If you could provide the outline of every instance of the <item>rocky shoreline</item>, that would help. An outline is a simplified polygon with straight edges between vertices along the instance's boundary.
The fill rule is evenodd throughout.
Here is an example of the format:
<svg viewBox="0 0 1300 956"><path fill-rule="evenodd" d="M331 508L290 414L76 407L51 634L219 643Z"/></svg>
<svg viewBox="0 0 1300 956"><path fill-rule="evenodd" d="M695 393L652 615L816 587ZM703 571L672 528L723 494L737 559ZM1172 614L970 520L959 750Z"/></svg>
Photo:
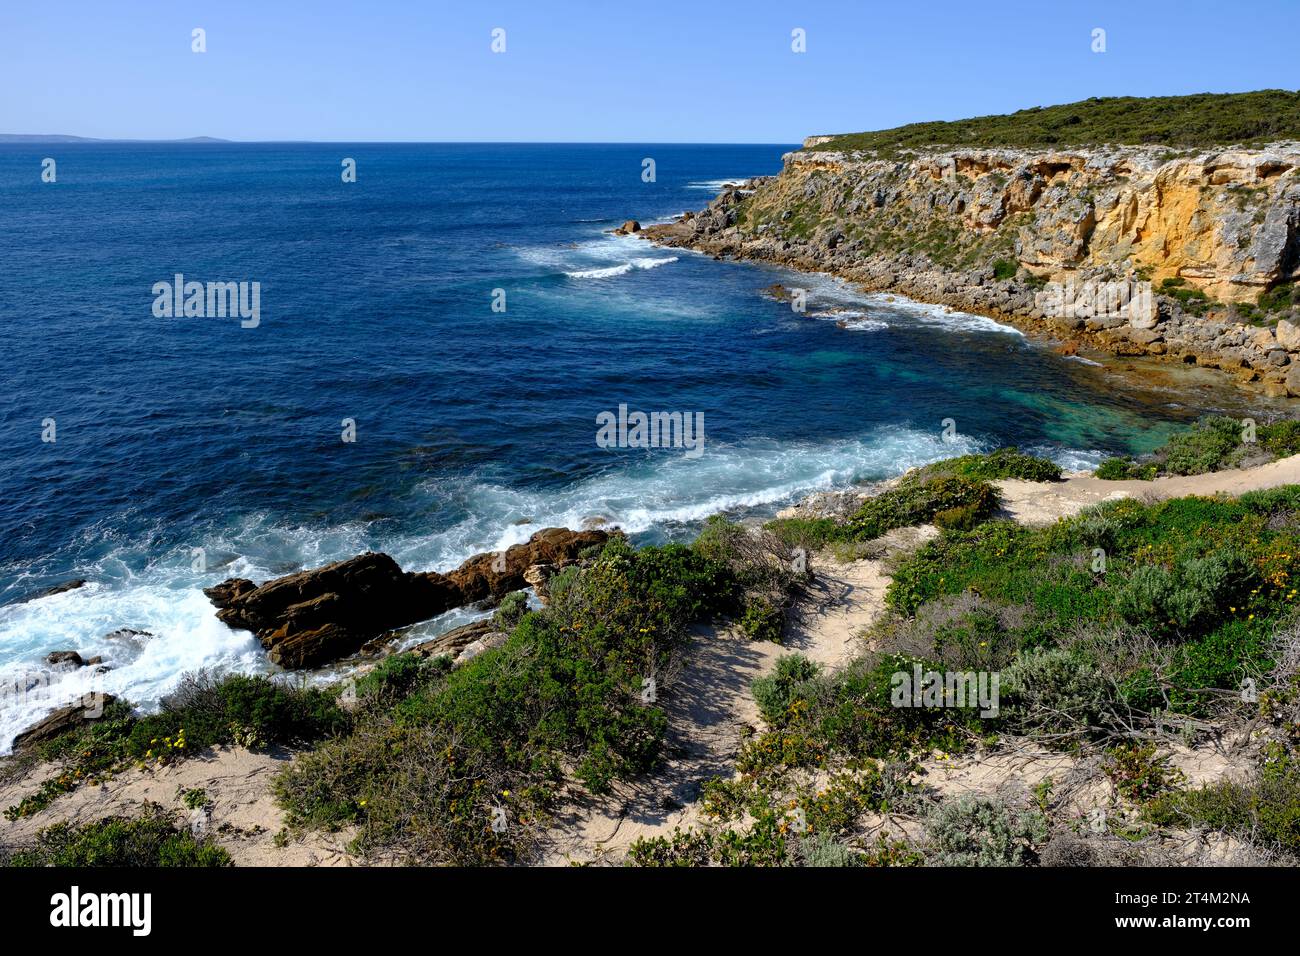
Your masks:
<svg viewBox="0 0 1300 956"><path fill-rule="evenodd" d="M870 292L888 292L993 318L1055 343L1067 354L1088 346L1116 356L1140 356L1222 370L1247 390L1273 397L1300 397L1300 309L1293 305L1264 312L1253 302L1266 289L1288 288L1300 273L1300 144L1285 143L1263 150L1232 150L1169 158L1164 148L1128 147L1070 151L954 150L889 158L808 148L785 155L781 174L728 185L705 209L644 229L620 228L664 246L688 248L720 258L753 260L843 278ZM1052 308L1049 282L1085 288L1134 280L1153 283L1153 310L1141 317L1074 309L1062 315Z"/></svg>

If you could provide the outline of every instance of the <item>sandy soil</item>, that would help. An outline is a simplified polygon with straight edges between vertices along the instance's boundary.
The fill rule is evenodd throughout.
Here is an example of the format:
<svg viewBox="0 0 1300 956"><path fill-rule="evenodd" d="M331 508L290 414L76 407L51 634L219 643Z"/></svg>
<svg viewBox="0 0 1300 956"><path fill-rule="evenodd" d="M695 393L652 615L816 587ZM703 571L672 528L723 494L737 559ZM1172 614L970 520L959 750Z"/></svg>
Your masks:
<svg viewBox="0 0 1300 956"><path fill-rule="evenodd" d="M1129 497L1154 500L1195 495L1208 496L1223 494L1234 496L1249 491L1289 484L1300 484L1300 455L1252 468L1227 470L1206 475L1158 478L1152 481L1111 481L1095 478L1089 472L1070 475L1060 482L1040 483L1016 480L995 481L1003 495L1003 510L1007 516L1026 524L1042 524L1079 513L1084 508L1109 500Z"/></svg>
<svg viewBox="0 0 1300 956"><path fill-rule="evenodd" d="M259 754L241 748L219 748L162 769L129 769L97 787L85 785L59 798L43 812L14 822L0 820L0 845L12 847L31 843L38 829L61 821L84 823L115 815L134 815L147 800L177 811L213 836L239 866L336 866L354 863L344 848L349 834L307 834L301 839L290 838L286 846L277 848L274 837L283 828L282 815L270 794L269 782L293 757L285 750ZM59 770L55 765L37 765L27 773L0 786L0 808L13 805ZM182 804L177 791L202 788L211 801L210 812L197 820Z"/></svg>

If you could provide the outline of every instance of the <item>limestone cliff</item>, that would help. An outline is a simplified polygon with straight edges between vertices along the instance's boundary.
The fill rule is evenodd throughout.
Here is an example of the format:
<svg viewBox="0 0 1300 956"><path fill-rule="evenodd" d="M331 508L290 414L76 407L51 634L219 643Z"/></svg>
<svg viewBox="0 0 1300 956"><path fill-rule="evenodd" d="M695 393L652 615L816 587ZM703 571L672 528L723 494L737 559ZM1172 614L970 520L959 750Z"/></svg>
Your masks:
<svg viewBox="0 0 1300 956"><path fill-rule="evenodd" d="M1300 394L1300 342L1291 283L1300 277L1300 143L1284 142L1257 149L1173 150L1166 146L1115 146L1045 150L985 148L860 152L835 150L833 138L811 137L800 150L785 155L783 172L727 189L705 209L668 226L647 229L647 237L669 244L832 272L876 289L894 289L921 299L1040 324L1122 354L1160 354L1228 369L1272 394ZM1057 315L1042 305L1045 284L1150 281L1158 294L1159 317L1153 322L1128 322L1110 315Z"/></svg>

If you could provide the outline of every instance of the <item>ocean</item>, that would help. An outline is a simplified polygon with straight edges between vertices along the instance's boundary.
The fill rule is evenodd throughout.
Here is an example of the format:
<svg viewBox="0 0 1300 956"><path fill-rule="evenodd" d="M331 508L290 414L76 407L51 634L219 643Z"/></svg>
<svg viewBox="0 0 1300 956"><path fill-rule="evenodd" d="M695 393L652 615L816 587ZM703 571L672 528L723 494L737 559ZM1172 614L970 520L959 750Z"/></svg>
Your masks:
<svg viewBox="0 0 1300 956"><path fill-rule="evenodd" d="M836 280L670 250L608 232L628 217L647 224L705 205L724 182L778 171L785 146L417 144L0 145L1 337L0 442L0 753L34 717L89 687L92 669L49 673L43 656L67 648L106 659L98 687L150 707L189 669L272 671L254 638L221 625L200 589L234 575L260 580L374 549L389 552L406 570L449 569L470 555L524 540L538 528L605 518L646 542L689 538L709 514L764 515L810 491L890 476L931 460L1012 443L1080 469L1113 452L1145 450L1220 399L1213 389L1146 384L1058 354L991 320L854 290ZM597 417L623 407L644 412L679 412L705 424L701 454L678 447L601 447ZM156 283L258 282L259 319L155 315ZM810 289L804 314L761 291L776 282ZM31 601L29 595L76 577L87 586ZM56 159L57 181L41 182L43 158ZM341 181L344 159L356 160L356 182ZM124 627L147 634L106 638Z"/></svg>

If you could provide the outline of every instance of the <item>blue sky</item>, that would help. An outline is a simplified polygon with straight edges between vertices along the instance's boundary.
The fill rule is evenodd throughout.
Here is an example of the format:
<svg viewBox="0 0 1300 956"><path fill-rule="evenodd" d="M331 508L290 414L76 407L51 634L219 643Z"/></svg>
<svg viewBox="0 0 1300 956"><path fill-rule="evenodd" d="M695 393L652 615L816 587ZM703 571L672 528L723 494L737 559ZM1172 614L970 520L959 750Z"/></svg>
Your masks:
<svg viewBox="0 0 1300 956"><path fill-rule="evenodd" d="M931 0L770 2L532 0L522 3L422 0L62 0L56 4L7 0L0 8L0 132L59 133L106 137L168 138L207 135L246 140L457 141L795 142L807 134L882 128L925 119L951 119L1105 95L1152 95L1300 87L1300 0L1077 2L1073 0ZM193 27L207 30L207 53L190 52ZM506 53L489 50L494 27L506 29ZM806 30L807 53L790 49L792 28ZM1106 29L1106 53L1091 52L1091 31Z"/></svg>

